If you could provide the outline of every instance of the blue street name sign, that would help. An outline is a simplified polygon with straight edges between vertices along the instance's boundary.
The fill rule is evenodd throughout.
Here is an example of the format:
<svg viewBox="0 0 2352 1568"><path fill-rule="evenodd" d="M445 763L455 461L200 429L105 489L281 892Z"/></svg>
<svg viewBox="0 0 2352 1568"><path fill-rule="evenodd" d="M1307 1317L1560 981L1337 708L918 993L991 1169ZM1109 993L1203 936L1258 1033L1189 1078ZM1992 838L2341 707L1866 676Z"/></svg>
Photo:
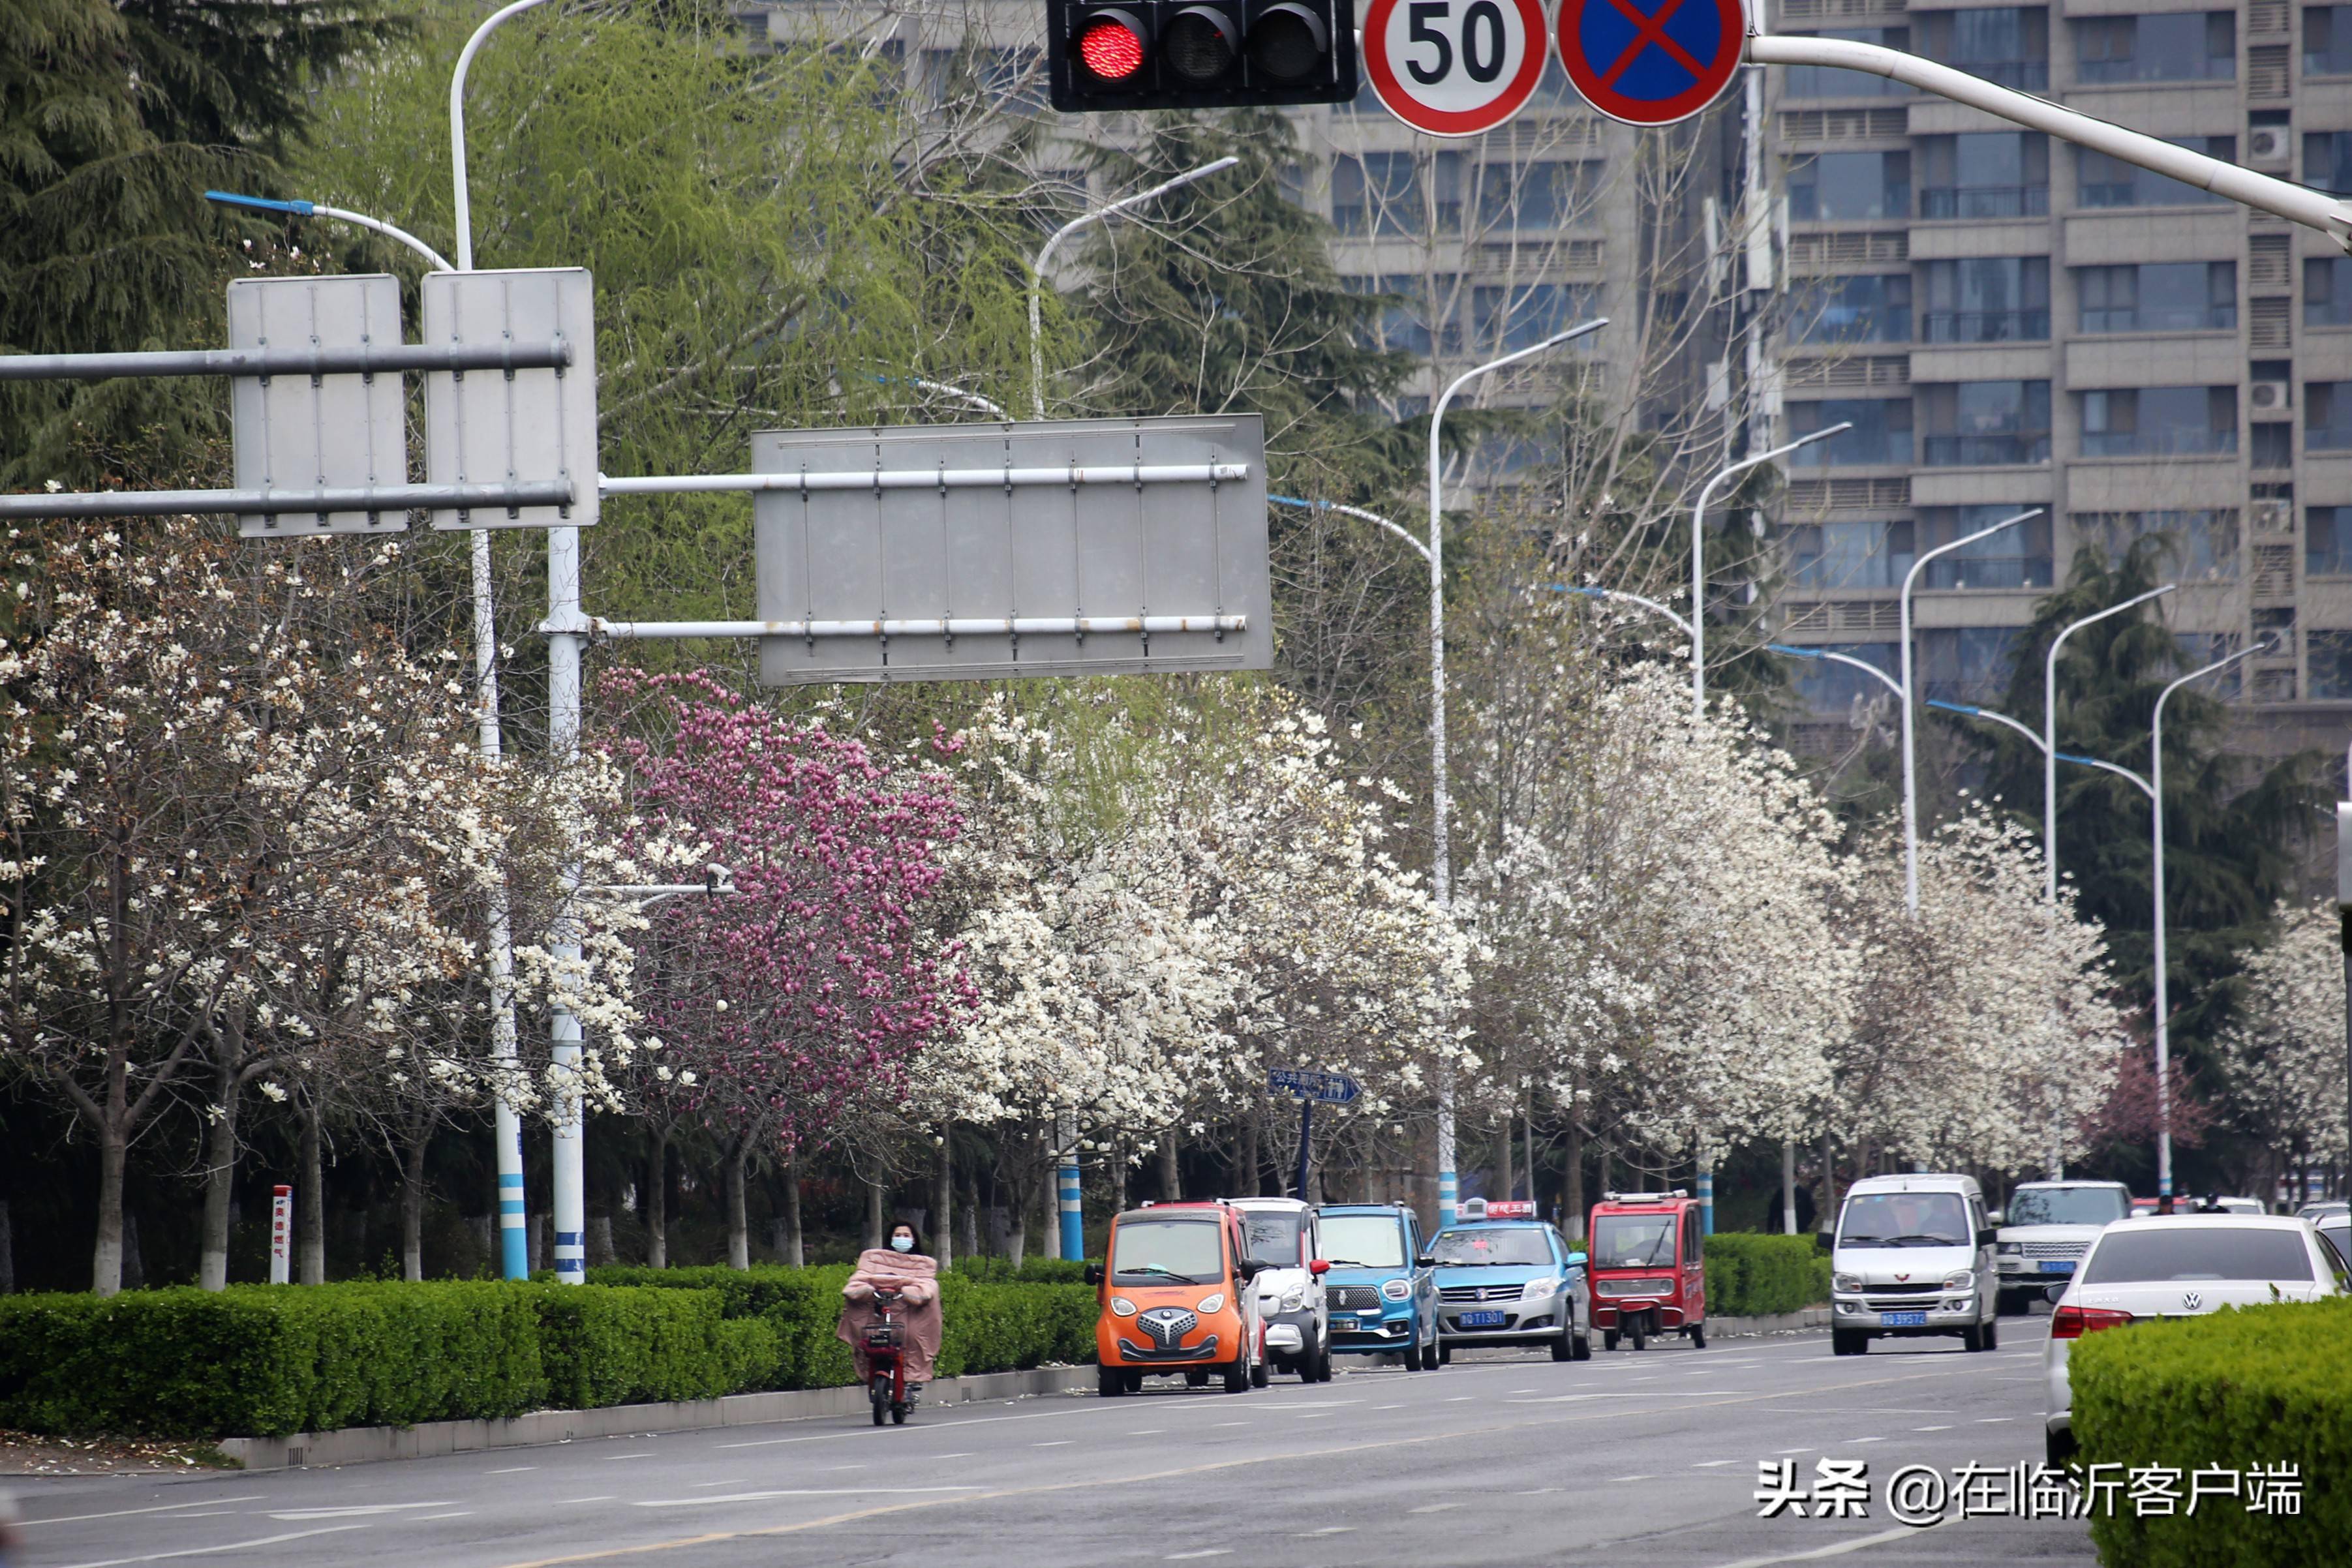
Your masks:
<svg viewBox="0 0 2352 1568"><path fill-rule="evenodd" d="M1349 1104L1360 1096L1360 1085L1348 1074L1315 1070L1294 1070L1274 1069L1268 1072L1269 1088L1276 1092L1288 1092L1311 1101L1332 1104Z"/></svg>

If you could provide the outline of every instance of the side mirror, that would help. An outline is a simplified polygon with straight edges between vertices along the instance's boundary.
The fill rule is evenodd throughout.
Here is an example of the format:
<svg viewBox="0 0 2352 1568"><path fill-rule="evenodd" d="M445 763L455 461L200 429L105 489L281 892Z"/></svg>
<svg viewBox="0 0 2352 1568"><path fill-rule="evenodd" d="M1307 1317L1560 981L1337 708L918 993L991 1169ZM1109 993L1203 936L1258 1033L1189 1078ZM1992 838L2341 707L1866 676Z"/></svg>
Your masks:
<svg viewBox="0 0 2352 1568"><path fill-rule="evenodd" d="M1259 1260L1252 1259L1244 1259L1237 1265L1236 1273L1239 1279L1245 1282L1254 1281L1267 1266Z"/></svg>
<svg viewBox="0 0 2352 1568"><path fill-rule="evenodd" d="M1823 1230L1815 1234L1816 1247L1824 1251L1834 1251L1834 1231Z"/></svg>
<svg viewBox="0 0 2352 1568"><path fill-rule="evenodd" d="M1423 1253L1416 1256L1414 1260L1414 1267L1423 1269L1433 1268L1436 1261L1433 1255Z"/></svg>
<svg viewBox="0 0 2352 1568"><path fill-rule="evenodd" d="M1997 1208L1989 1211L1987 1218L1989 1224L1997 1228L2005 1224L2005 1210Z"/></svg>
<svg viewBox="0 0 2352 1568"><path fill-rule="evenodd" d="M1319 1277L1328 1272L1330 1266L1328 1261L1320 1258L1310 1260L1307 1266L1311 1276Z"/></svg>
<svg viewBox="0 0 2352 1568"><path fill-rule="evenodd" d="M1094 1286L1100 1286L1105 1281L1105 1270L1103 1265L1090 1262L1084 1265L1083 1275L1086 1283Z"/></svg>
<svg viewBox="0 0 2352 1568"><path fill-rule="evenodd" d="M1566 1260L1567 1265L1571 1268L1581 1268L1589 1265L1589 1256L1585 1251L1579 1250L1569 1253Z"/></svg>
<svg viewBox="0 0 2352 1568"><path fill-rule="evenodd" d="M1975 1245L1979 1247L1993 1246L1997 1239L1997 1232L1990 1228L1978 1229L1975 1234Z"/></svg>
<svg viewBox="0 0 2352 1568"><path fill-rule="evenodd" d="M2045 1287L2042 1293L2046 1301L2054 1305L2058 1303L2068 1287L2064 1282L2052 1283Z"/></svg>

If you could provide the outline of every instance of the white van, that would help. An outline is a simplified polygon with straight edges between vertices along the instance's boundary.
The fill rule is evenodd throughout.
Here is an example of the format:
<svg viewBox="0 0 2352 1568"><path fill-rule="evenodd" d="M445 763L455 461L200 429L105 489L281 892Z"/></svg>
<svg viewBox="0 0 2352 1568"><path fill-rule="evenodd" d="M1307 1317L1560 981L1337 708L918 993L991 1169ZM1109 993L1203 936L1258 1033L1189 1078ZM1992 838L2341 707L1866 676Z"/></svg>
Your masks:
<svg viewBox="0 0 2352 1568"><path fill-rule="evenodd" d="M1835 1232L1823 1234L1832 1254L1832 1348L1839 1355L1865 1354L1870 1340L1882 1337L1958 1336L1969 1352L1991 1350L1997 1343L1998 1283L1994 1230L1990 1227L1979 1186L1973 1178L1953 1173L1874 1176L1855 1183L1843 1199Z"/></svg>

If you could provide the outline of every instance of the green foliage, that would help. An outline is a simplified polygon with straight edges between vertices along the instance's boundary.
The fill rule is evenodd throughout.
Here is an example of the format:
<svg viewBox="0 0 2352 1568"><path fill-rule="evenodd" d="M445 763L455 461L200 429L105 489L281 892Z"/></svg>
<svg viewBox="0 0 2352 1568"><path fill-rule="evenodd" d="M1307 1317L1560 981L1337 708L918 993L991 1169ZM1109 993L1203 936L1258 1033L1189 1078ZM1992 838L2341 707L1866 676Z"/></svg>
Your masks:
<svg viewBox="0 0 2352 1568"><path fill-rule="evenodd" d="M1811 1238L1770 1234L1720 1232L1706 1239L1706 1305L1708 1316L1762 1316L1790 1313L1827 1301L1830 1296L1829 1260L1820 1254Z"/></svg>
<svg viewBox="0 0 2352 1568"><path fill-rule="evenodd" d="M621 1404L706 1399L771 1385L781 1361L774 1327L760 1317L724 1318L722 1299L715 1291L552 1286L541 1291L537 1301L551 1404L559 1408L585 1408Z"/></svg>
<svg viewBox="0 0 2352 1568"><path fill-rule="evenodd" d="M954 1266L953 1272L975 1282L992 1283L1022 1282L1028 1283L1083 1284L1087 1262L1040 1257L1026 1257L1016 1270L1009 1259L985 1256L961 1259Z"/></svg>
<svg viewBox="0 0 2352 1568"><path fill-rule="evenodd" d="M2304 1494L2300 1516L2257 1515L2226 1500L2200 1505L2193 1516L2134 1517L2126 1500L2117 1517L2095 1517L2091 1531L2103 1563L2141 1568L2189 1568L2221 1563L2236 1568L2278 1568L2337 1562L2352 1534L2352 1488L2344 1483L2352 1463L2352 1298L2337 1296L2314 1303L2284 1303L2141 1323L2087 1335L2076 1342L2069 1358L2074 1430L2084 1465L2170 1466L2185 1475L2200 1468L2299 1465Z"/></svg>

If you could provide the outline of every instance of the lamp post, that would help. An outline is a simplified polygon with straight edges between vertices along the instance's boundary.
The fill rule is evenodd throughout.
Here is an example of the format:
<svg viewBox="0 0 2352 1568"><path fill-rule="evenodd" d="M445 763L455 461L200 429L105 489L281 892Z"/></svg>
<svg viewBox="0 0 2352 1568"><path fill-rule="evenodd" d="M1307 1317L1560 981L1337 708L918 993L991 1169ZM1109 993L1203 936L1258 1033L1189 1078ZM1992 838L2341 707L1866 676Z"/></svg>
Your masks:
<svg viewBox="0 0 2352 1568"><path fill-rule="evenodd" d="M1842 422L1757 455L1740 460L1718 471L1703 486L1692 513L1691 623L1691 649L1694 719L1704 717L1705 632L1704 628L1704 519L1708 504L1718 487L1749 470L1851 428L1851 422Z"/></svg>
<svg viewBox="0 0 2352 1568"><path fill-rule="evenodd" d="M1433 789L1433 897L1441 911L1450 911L1450 843L1444 632L1442 484L1439 443L1442 422L1453 397L1472 381L1548 351L1607 326L1607 318L1595 318L1529 347L1480 364L1454 378L1433 402L1429 426L1428 473L1430 521L1426 552L1431 576L1432 779ZM1437 1154L1439 1225L1450 1225L1454 1219L1456 1189L1454 1078L1450 1064L1441 1063L1438 1086Z"/></svg>
<svg viewBox="0 0 2352 1568"><path fill-rule="evenodd" d="M1033 409L1035 419L1045 418L1042 347L1041 294L1045 268L1053 254L1065 239L1087 225L1149 202L1164 193L1237 164L1241 161L1235 156L1226 156L1181 174L1149 189L1091 209L1056 229L1047 239L1032 262L1027 303L1033 380Z"/></svg>
<svg viewBox="0 0 2352 1568"><path fill-rule="evenodd" d="M2152 722L2150 789L2156 850L2154 863L2154 1013L2155 1071L2158 1103L2158 1176L2160 1199L2171 1197L2171 1110L2168 1079L2168 982L2166 945L2166 892L2164 846L2162 727L2164 708L2170 696L2182 686L2237 663L2273 645L2276 639L2267 639L2174 680L2163 688L2156 702Z"/></svg>
<svg viewBox="0 0 2352 1568"><path fill-rule="evenodd" d="M1903 817L1906 856L1906 910L1916 915L1918 904L1915 715L1912 644L1911 596L1920 571L1934 559L2041 515L2042 509L2036 507L1917 556L1905 577L1898 598L1902 710L1903 785Z"/></svg>
<svg viewBox="0 0 2352 1568"><path fill-rule="evenodd" d="M2055 664L2064 643L2074 632L2173 591L2178 585L2167 584L2072 622L2055 634L2045 655L2044 708L2042 748L2044 758L2044 850L2047 900L2054 904L2057 898L2058 873L2055 848L2057 822L2055 732Z"/></svg>

